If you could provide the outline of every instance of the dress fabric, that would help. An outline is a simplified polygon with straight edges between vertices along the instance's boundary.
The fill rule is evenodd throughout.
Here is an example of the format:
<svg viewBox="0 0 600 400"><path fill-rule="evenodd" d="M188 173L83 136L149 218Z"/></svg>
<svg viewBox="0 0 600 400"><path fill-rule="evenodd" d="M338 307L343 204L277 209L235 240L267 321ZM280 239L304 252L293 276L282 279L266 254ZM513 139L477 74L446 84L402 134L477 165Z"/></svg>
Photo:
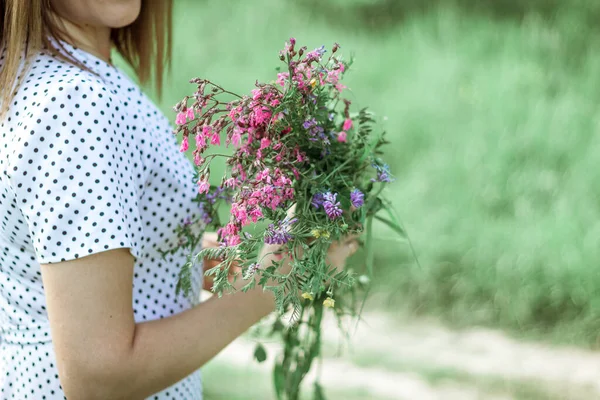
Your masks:
<svg viewBox="0 0 600 400"><path fill-rule="evenodd" d="M186 253L180 251L163 259L159 251L171 249L178 241L175 229L186 217L195 218L198 214L193 166L180 151L169 121L135 83L117 68L79 49L63 44L67 52L88 68L81 68L43 51L34 57L22 77L21 84L7 114L0 124L0 399L65 399L58 376L46 306L40 264L54 264L117 248L128 248L135 259L133 290L133 307L136 321L140 322L167 317L190 308L195 302L175 294L179 268L186 262ZM201 400L201 379L198 371L171 387L149 398L158 400L175 399ZM194 280L195 298L199 298L202 275L199 267Z"/></svg>

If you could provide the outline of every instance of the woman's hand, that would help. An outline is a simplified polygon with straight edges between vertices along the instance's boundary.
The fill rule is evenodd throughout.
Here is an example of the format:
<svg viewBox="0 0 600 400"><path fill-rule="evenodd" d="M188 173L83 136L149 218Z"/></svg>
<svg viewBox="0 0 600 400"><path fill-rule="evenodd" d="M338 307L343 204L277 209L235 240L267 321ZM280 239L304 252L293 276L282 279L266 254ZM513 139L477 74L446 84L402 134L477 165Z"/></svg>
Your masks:
<svg viewBox="0 0 600 400"><path fill-rule="evenodd" d="M333 242L328 249L328 254L326 260L327 264L336 267L339 271L344 269L347 259L357 251L359 247L356 235L351 235L339 241ZM288 255L278 254L282 247L278 245L264 245L260 253L259 259L265 260L271 258L275 260L280 260L289 257ZM281 273L287 273L291 268L288 261L282 267ZM298 256L302 257L302 249L298 249L297 254ZM269 261L266 265L270 265Z"/></svg>
<svg viewBox="0 0 600 400"><path fill-rule="evenodd" d="M337 242L332 243L328 251L327 260L327 265L335 266L338 270L342 270L345 266L347 259L351 256L358 250L359 246L357 239L357 236L353 235L345 238Z"/></svg>
<svg viewBox="0 0 600 400"><path fill-rule="evenodd" d="M337 242L332 243L329 249L326 261L328 265L335 266L338 270L343 270L347 259L357 251L359 246L357 241L358 235L350 235ZM281 250L282 246L278 245L269 245L265 244L259 254L259 260L265 260L265 257L271 257L274 259L279 260L283 258L281 254L276 254ZM287 217L291 219L295 216L296 204L293 204L287 212ZM289 262L286 262L282 267L281 273L287 273L291 268ZM298 249L301 258L302 249ZM271 263L267 260L266 266ZM309 243L313 241L315 239L310 239Z"/></svg>
<svg viewBox="0 0 600 400"><path fill-rule="evenodd" d="M213 232L205 232L202 238L202 248L216 248L220 246L217 233ZM204 272L217 267L222 261L218 259L204 258L203 262L203 266ZM207 291L211 291L213 285L214 279L213 275L209 276L204 275L203 280L203 289ZM229 272L230 282L236 274L242 270L237 263L233 263L230 268Z"/></svg>

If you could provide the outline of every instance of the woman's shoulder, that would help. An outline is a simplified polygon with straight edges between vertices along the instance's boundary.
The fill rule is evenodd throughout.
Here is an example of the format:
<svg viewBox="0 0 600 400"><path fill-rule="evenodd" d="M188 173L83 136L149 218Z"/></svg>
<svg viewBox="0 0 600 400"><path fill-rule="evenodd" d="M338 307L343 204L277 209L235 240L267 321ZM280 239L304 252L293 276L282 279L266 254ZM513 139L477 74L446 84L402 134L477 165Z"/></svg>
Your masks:
<svg viewBox="0 0 600 400"><path fill-rule="evenodd" d="M14 126L16 131L21 130L29 125L37 125L43 122L52 127L69 124L84 128L90 125L111 125L115 119L120 119L122 112L120 107L119 95L105 78L96 71L44 51L40 51L22 66L22 76L18 82L18 86L2 125Z"/></svg>
<svg viewBox="0 0 600 400"><path fill-rule="evenodd" d="M0 124L3 134L0 142L4 142L9 165L15 162L14 158L23 153L26 147L61 149L66 153L72 151L77 153L84 142L112 140L121 130L123 112L119 106L120 102L104 79L93 72L50 54L41 52L31 59L20 81L18 89L9 107L8 112Z"/></svg>
<svg viewBox="0 0 600 400"><path fill-rule="evenodd" d="M62 103L55 105L60 108L66 108L68 103L74 103L81 99L87 99L91 93L96 93L96 97L110 97L110 88L103 78L94 72L67 60L56 56L47 52L41 51L23 65L24 74L18 83L18 88L12 103L10 107L11 111L21 108L33 111L39 111L37 106L53 101L50 99L62 99Z"/></svg>

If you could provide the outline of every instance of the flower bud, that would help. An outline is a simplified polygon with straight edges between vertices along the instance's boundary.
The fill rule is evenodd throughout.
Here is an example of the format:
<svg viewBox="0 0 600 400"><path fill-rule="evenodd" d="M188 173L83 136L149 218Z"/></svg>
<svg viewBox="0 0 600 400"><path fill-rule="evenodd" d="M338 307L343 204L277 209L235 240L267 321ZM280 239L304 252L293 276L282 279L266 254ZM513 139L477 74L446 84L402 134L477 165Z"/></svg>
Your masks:
<svg viewBox="0 0 600 400"><path fill-rule="evenodd" d="M340 47L338 43L334 43L333 50L332 48L332 53L338 52L337 51Z"/></svg>

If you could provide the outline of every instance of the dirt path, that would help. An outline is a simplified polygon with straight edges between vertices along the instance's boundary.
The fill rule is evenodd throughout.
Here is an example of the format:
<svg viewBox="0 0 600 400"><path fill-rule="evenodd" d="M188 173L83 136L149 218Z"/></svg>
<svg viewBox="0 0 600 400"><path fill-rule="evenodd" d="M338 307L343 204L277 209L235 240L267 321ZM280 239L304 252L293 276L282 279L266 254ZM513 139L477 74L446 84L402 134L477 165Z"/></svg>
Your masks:
<svg viewBox="0 0 600 400"><path fill-rule="evenodd" d="M368 392L372 399L419 400L473 400L477 399L502 400L520 399L535 400L587 400L600 399L600 354L572 348L554 348L534 343L519 342L495 331L482 329L455 331L430 321L414 321L394 322L384 315L370 314L365 319L353 337L351 347L344 350L342 357L336 357L334 350L328 351L321 373L323 383L329 388L355 388ZM253 345L249 339L240 339L227 348L218 358L221 362L247 367L251 360ZM335 349L340 341L334 321L328 321L324 330L326 341L331 344L328 348ZM270 363L259 365L254 363L256 370L270 371ZM270 344L270 354L275 354L275 345Z"/></svg>

